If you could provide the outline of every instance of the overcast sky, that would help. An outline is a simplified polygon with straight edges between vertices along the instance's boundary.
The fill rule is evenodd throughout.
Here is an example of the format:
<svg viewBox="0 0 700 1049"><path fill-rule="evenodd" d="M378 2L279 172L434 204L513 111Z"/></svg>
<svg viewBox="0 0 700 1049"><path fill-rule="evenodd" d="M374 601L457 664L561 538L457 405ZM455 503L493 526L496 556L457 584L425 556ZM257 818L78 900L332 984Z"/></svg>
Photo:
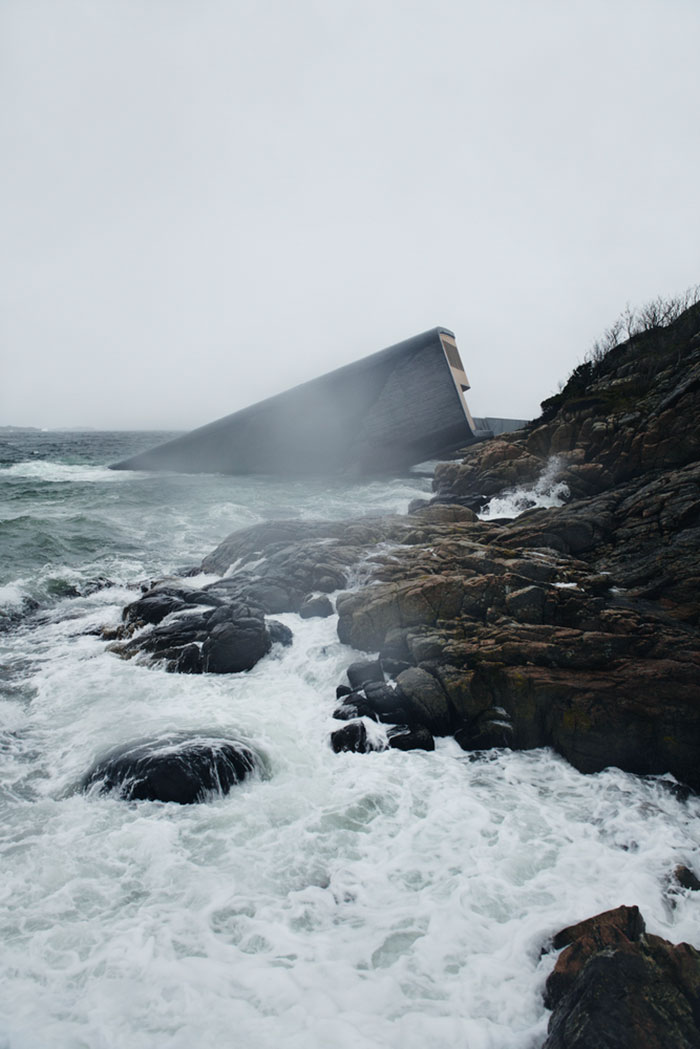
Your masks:
<svg viewBox="0 0 700 1049"><path fill-rule="evenodd" d="M2 208L0 295L0 424L113 428L191 428L438 324L454 329L472 387L468 398L473 414L531 417L625 305L680 292L700 280L700 150L700 0L151 0L0 0L0 184Z"/></svg>

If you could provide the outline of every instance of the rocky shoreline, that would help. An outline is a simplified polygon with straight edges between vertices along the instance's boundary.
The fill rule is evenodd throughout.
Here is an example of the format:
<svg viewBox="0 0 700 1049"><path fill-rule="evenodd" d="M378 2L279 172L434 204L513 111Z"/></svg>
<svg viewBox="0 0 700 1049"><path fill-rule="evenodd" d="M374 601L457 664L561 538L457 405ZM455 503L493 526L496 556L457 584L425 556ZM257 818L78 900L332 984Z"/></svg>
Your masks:
<svg viewBox="0 0 700 1049"><path fill-rule="evenodd" d="M162 581L127 608L114 648L124 657L145 651L174 671L233 672L248 669L276 642L290 643L289 630L266 618L282 612L329 615L334 594L340 641L374 655L367 680L342 689L338 717L347 723L351 714L436 735L453 735L466 750L505 745L520 749L551 746L584 773L614 765L637 774L670 774L693 791L700 788L700 310L696 304L668 327L646 331L611 351L595 366L581 366L558 396L545 403L543 417L525 429L468 449L462 460L437 466L434 498L402 517L328 522L277 521L234 532L203 560L200 570L225 576L200 591L174 580ZM478 519L472 507L518 486L526 493L544 473L570 495L563 506L527 510L514 519Z"/></svg>
<svg viewBox="0 0 700 1049"><path fill-rule="evenodd" d="M368 656L352 665L335 698L337 726L330 739L334 750L432 749L435 736L453 735L464 749L552 747L585 774L613 765L640 775L670 775L677 793L700 790L700 303L665 327L652 327L576 370L560 394L544 403L542 417L522 430L467 449L460 460L437 466L433 499L412 507L408 516L344 522L272 522L233 533L197 569L224 577L198 590L184 580L160 581L125 610L124 624L110 639L117 654L161 659L170 671L227 673L249 669L276 643L291 643L290 630L268 617L285 612L328 616L335 602L340 640ZM654 1015L612 1026L617 1033L601 1042L600 1026L554 1020L546 1046L696 1046L700 1044L700 956L685 944L675 949L644 937L643 925L583 957L576 986L584 988L575 1002L573 986L547 993L552 1004L590 1017L602 1000L603 1018L630 998L621 983L618 996L595 990L627 971ZM474 511L516 487L526 496L544 474L568 496L562 506L529 509L512 519L479 519ZM671 1007L673 1024L658 1005L682 967L684 1001ZM657 1025L669 1022L669 1031L660 1038ZM609 973L611 951L619 964Z"/></svg>

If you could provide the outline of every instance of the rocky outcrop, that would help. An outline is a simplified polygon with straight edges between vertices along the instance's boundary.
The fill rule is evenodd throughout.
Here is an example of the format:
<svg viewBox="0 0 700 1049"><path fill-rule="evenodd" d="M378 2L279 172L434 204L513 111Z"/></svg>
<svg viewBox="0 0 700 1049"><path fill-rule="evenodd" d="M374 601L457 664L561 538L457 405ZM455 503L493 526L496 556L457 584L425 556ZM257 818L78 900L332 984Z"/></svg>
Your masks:
<svg viewBox="0 0 700 1049"><path fill-rule="evenodd" d="M389 554L378 553L367 562L372 585L338 597L339 635L345 643L421 672L426 703L441 714L425 721L434 733L452 732L467 750L502 744L522 748L551 745L582 771L592 772L612 764L637 773L669 773L700 790L700 413L700 307L693 307L668 329L646 333L611 352L583 387L580 373L531 429L471 448L461 463L442 464L435 473L436 501L417 510L414 527ZM570 488L568 504L548 509L531 509L512 520L474 522L464 507L517 484L533 484L544 470Z"/></svg>
<svg viewBox="0 0 700 1049"><path fill-rule="evenodd" d="M375 542L373 530L360 522L350 531L339 522L274 521L233 532L202 562L202 572L224 574L235 564L237 573L225 582L238 589L245 589L250 599L256 599L268 613L297 612L309 592L329 593L347 586L346 567L357 558L358 549Z"/></svg>
<svg viewBox="0 0 700 1049"><path fill-rule="evenodd" d="M603 1045L620 1049L696 1049L700 1044L700 953L688 944L674 945L660 937L646 933L644 921L637 907L622 906L563 930L553 939L553 947L562 951L546 984L545 1005L553 1010L544 1049L599 1049Z"/></svg>
<svg viewBox="0 0 700 1049"><path fill-rule="evenodd" d="M241 589L214 584L202 590L162 583L147 590L141 598L126 607L123 612L123 624L115 631L104 633L112 641L111 650L123 658L140 656L156 662L163 661L168 671L194 674L205 673L235 673L249 670L268 653L273 643L291 644L292 634L288 627L275 621L267 621L263 609L247 601Z"/></svg>
<svg viewBox="0 0 700 1049"><path fill-rule="evenodd" d="M203 738L174 737L160 740L141 741L123 746L100 758L86 774L81 783L82 791L114 795L123 800L146 800L187 804L204 801L216 795L225 796L233 786L264 767L261 757L248 746L239 741Z"/></svg>
<svg viewBox="0 0 700 1049"><path fill-rule="evenodd" d="M666 571L667 594L683 589L684 606L648 600L649 577L644 578L644 599L611 585L615 578L601 572L600 568L546 546L533 545L534 525L520 521L509 527L483 525L484 540L432 537L429 554L417 546L406 551L400 563L377 564L374 575L387 580L337 599L340 638L354 647L380 653L382 659L404 661L421 671L425 698L436 711L435 691L442 695L441 715L427 722L434 734L454 733L466 749L482 749L494 735L499 744L519 748L551 745L584 772L596 771L612 764L640 773L671 773L694 786L700 786L700 704L699 700L700 654L696 632L684 618L688 611L681 567L656 561L653 572ZM546 525L568 535L571 526L551 523L554 511L545 511ZM620 549L616 549L622 575L633 569L623 564ZM527 544L519 545L517 533L526 535Z"/></svg>
<svg viewBox="0 0 700 1049"><path fill-rule="evenodd" d="M697 419L700 406L700 303L684 312L672 325L645 331L617 346L601 359L580 364L560 393L542 403L543 415L525 431L504 435L469 450L462 461L438 465L435 475L435 491L448 498L473 497L475 493L495 494L515 485L534 483L549 460L555 456L560 458L559 476L566 481L575 497L590 495L651 472L678 468L700 458L700 433L691 420Z"/></svg>

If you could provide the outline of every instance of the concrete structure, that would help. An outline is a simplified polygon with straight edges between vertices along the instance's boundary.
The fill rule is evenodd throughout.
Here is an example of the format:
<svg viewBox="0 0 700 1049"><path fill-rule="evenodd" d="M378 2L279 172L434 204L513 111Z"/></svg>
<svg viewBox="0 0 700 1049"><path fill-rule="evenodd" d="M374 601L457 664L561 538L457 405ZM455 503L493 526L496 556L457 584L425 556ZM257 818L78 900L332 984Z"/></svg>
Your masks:
<svg viewBox="0 0 700 1049"><path fill-rule="evenodd" d="M435 328L239 411L115 465L116 469L243 474L360 474L390 472L446 453L493 434L477 424L469 412L464 395L469 386L453 333L446 328Z"/></svg>

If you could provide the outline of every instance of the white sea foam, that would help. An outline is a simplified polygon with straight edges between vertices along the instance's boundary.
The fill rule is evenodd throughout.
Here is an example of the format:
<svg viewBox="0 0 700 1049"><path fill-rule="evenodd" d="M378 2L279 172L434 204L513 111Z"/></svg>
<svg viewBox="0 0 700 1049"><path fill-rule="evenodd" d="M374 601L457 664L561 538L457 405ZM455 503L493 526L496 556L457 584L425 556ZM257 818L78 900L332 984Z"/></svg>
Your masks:
<svg viewBox="0 0 700 1049"><path fill-rule="evenodd" d="M22 579L17 579L5 585L0 586L0 614L4 611L15 611L20 609L28 596L26 585L26 581Z"/></svg>
<svg viewBox="0 0 700 1049"><path fill-rule="evenodd" d="M517 517L526 510L540 507L549 508L564 505L569 495L568 485L556 478L561 468L561 463L558 457L552 457L535 484L515 487L491 499L479 514L482 519L507 518Z"/></svg>
<svg viewBox="0 0 700 1049"><path fill-rule="evenodd" d="M111 470L107 467L82 464L75 465L37 459L20 462L0 468L0 473L12 478L25 478L31 480L55 483L63 483L122 482L130 476L124 472Z"/></svg>

